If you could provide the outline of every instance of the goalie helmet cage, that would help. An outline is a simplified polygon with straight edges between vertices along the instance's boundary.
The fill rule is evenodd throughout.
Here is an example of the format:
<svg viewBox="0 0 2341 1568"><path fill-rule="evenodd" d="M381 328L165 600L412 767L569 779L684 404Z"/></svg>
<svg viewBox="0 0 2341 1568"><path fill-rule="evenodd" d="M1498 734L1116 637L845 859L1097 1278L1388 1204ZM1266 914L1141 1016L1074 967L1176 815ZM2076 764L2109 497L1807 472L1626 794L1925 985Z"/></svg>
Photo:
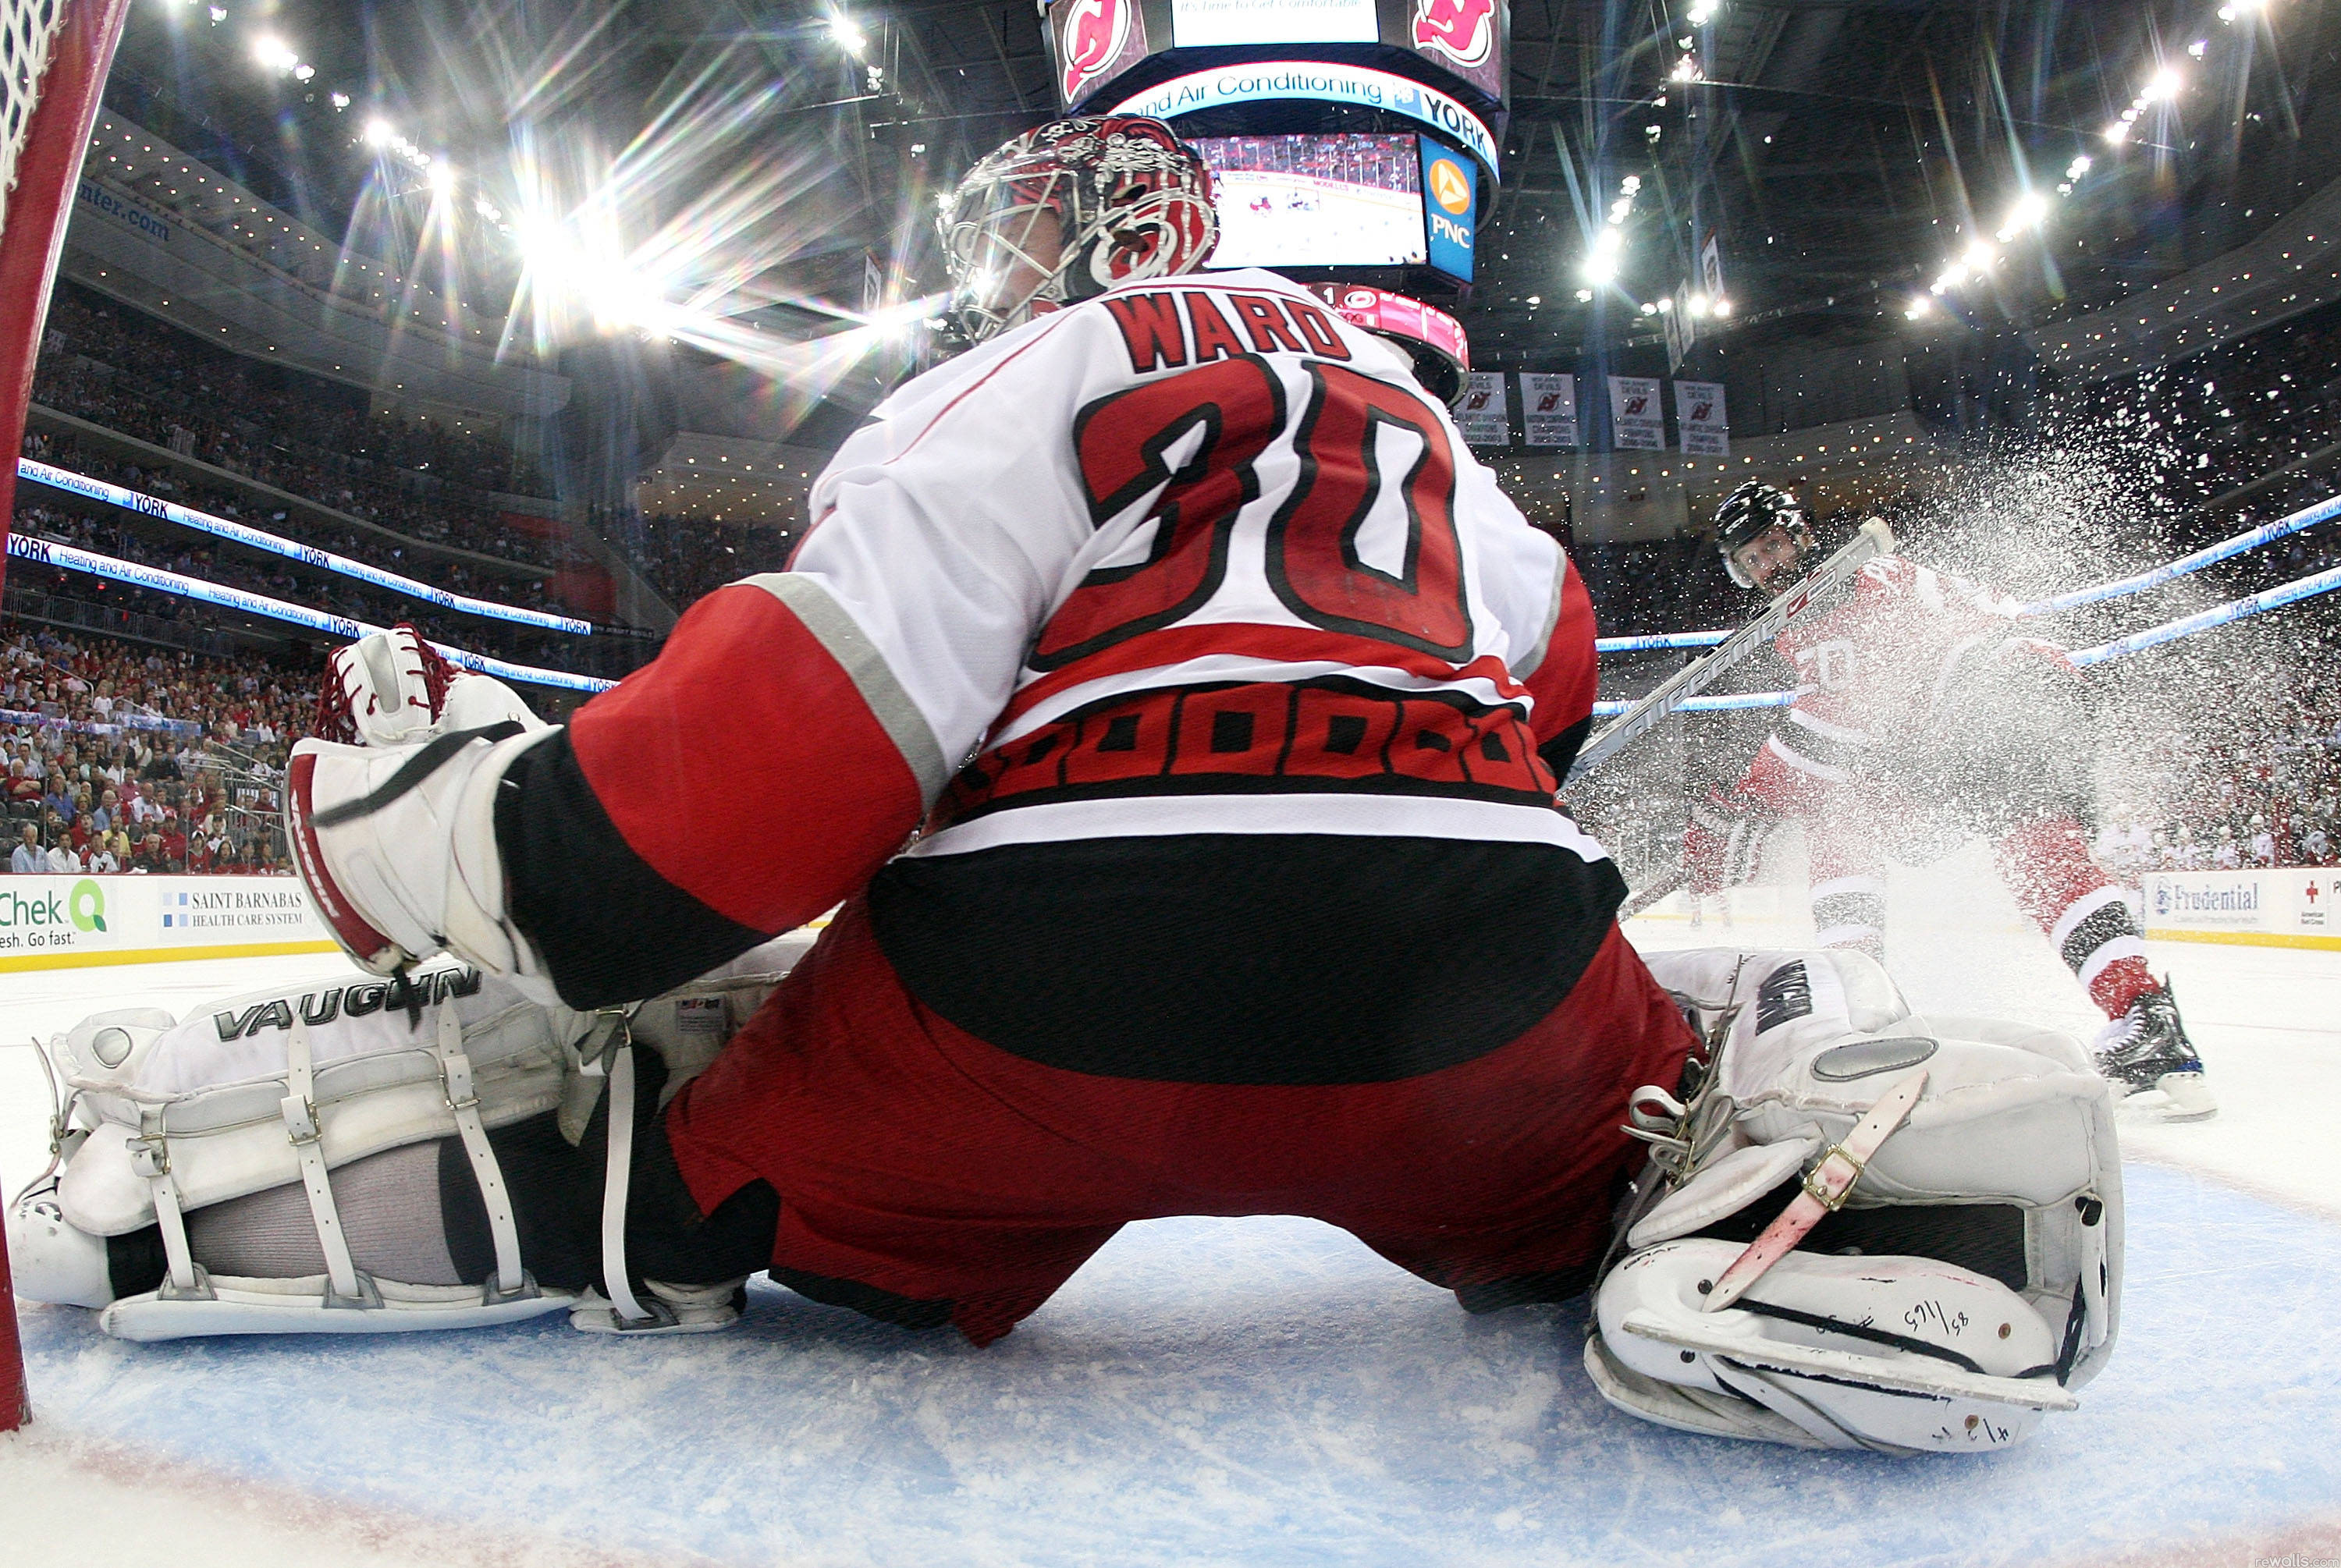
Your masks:
<svg viewBox="0 0 2341 1568"><path fill-rule="evenodd" d="M21 451L32 380L65 224L108 70L130 0L0 0L0 436L7 461L0 465L0 588L5 588L7 538L13 516L16 454ZM0 1431L13 1430L29 1418L29 1405L4 1239L0 1239Z"/></svg>

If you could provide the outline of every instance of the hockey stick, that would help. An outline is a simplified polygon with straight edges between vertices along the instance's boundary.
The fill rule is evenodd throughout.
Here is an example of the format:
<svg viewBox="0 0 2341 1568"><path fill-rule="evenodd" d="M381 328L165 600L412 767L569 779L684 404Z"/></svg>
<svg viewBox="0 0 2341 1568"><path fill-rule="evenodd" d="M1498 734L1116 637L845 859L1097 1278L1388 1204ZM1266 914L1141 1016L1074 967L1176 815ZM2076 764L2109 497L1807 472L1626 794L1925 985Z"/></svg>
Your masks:
<svg viewBox="0 0 2341 1568"><path fill-rule="evenodd" d="M1656 726L1674 710L1740 662L1824 597L1835 597L1872 558L1893 552L1896 541L1884 521L1873 518L1864 521L1855 538L1830 556L1791 591L1772 602L1762 614L1738 630L1709 653L1689 665L1593 736L1577 757L1563 785L1565 789Z"/></svg>
<svg viewBox="0 0 2341 1568"><path fill-rule="evenodd" d="M1617 912L1615 918L1621 923L1635 917L1685 886L1689 878L1684 872L1678 870L1669 874L1659 881L1630 892Z"/></svg>

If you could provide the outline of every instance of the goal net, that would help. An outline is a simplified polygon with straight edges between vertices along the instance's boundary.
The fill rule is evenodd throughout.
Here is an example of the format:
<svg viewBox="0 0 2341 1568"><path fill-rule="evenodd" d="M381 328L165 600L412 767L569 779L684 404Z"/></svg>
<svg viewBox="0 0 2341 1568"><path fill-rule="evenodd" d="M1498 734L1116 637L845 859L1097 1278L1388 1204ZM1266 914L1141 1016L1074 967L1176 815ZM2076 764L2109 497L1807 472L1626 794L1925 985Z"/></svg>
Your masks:
<svg viewBox="0 0 2341 1568"><path fill-rule="evenodd" d="M108 69L130 0L0 0L0 586L5 586L5 543L13 516L16 458L21 450L30 390L50 293L74 194ZM13 1430L29 1417L29 1408L4 1234L0 1232L0 1430Z"/></svg>

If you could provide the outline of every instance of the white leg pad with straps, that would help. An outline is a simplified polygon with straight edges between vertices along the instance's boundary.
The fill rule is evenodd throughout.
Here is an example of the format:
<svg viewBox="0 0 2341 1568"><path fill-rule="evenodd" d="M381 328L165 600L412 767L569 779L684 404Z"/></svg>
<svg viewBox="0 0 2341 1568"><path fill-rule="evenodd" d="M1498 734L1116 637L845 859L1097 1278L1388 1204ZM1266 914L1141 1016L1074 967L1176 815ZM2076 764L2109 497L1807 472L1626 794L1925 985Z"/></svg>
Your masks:
<svg viewBox="0 0 2341 1568"><path fill-rule="evenodd" d="M1642 1418L1709 1434L1901 1454L1986 1451L2022 1440L2106 1364L2118 1327L2122 1201L2109 1096L2076 1040L2024 1024L1914 1013L1873 959L1843 950L1773 952L1707 949L1646 956L1708 1048L1685 1099L1659 1086L1636 1091L1629 1131L1654 1145L1652 1157L1620 1211L1611 1265L1599 1285L1588 1371L1609 1403Z"/></svg>

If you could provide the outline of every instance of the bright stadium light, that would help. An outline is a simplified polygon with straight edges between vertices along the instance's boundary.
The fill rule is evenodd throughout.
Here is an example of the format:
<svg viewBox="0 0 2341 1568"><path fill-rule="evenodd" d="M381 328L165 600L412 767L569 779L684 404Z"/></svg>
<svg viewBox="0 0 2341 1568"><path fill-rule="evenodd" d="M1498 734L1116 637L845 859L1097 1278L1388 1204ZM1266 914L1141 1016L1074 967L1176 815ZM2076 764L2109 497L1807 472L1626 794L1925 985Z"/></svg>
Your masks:
<svg viewBox="0 0 2341 1568"><path fill-rule="evenodd" d="M1718 0L1695 0L1688 15L1688 21L1694 26L1704 25L1714 18L1718 7Z"/></svg>
<svg viewBox="0 0 2341 1568"><path fill-rule="evenodd" d="M396 136L395 128L386 120L378 117L369 121L364 128L364 138L367 145L378 148L388 146Z"/></svg>
<svg viewBox="0 0 2341 1568"><path fill-rule="evenodd" d="M293 50L275 35L264 34L254 39L253 49L254 56L263 65L280 72L289 72L300 63Z"/></svg>
<svg viewBox="0 0 2341 1568"><path fill-rule="evenodd" d="M2107 127L2103 133L2104 139L2109 144L2118 145L2127 139L2130 130L2130 122L2127 120L2117 120Z"/></svg>
<svg viewBox="0 0 2341 1568"><path fill-rule="evenodd" d="M2037 230L2045 223L2049 209L2047 200L2037 192L2027 192L2011 207L1997 233L1997 238L2003 243L2010 242L2025 232Z"/></svg>
<svg viewBox="0 0 2341 1568"><path fill-rule="evenodd" d="M453 193L457 180L457 174L453 167L443 159L432 161L426 174L428 183L434 193L443 195Z"/></svg>
<svg viewBox="0 0 2341 1568"><path fill-rule="evenodd" d="M841 11L832 13L827 24L833 40L841 49L858 59L862 57L868 45L867 37L846 14Z"/></svg>
<svg viewBox="0 0 2341 1568"><path fill-rule="evenodd" d="M1608 285L1617 278L1619 268L1619 253L1622 245L1622 232L1613 224L1604 226L1596 235L1590 251L1581 271L1582 280L1598 287Z"/></svg>
<svg viewBox="0 0 2341 1568"><path fill-rule="evenodd" d="M2183 77L2176 69L2167 67L2157 73L2140 94L2141 101L2147 103L2166 102L2175 98L2184 86Z"/></svg>

